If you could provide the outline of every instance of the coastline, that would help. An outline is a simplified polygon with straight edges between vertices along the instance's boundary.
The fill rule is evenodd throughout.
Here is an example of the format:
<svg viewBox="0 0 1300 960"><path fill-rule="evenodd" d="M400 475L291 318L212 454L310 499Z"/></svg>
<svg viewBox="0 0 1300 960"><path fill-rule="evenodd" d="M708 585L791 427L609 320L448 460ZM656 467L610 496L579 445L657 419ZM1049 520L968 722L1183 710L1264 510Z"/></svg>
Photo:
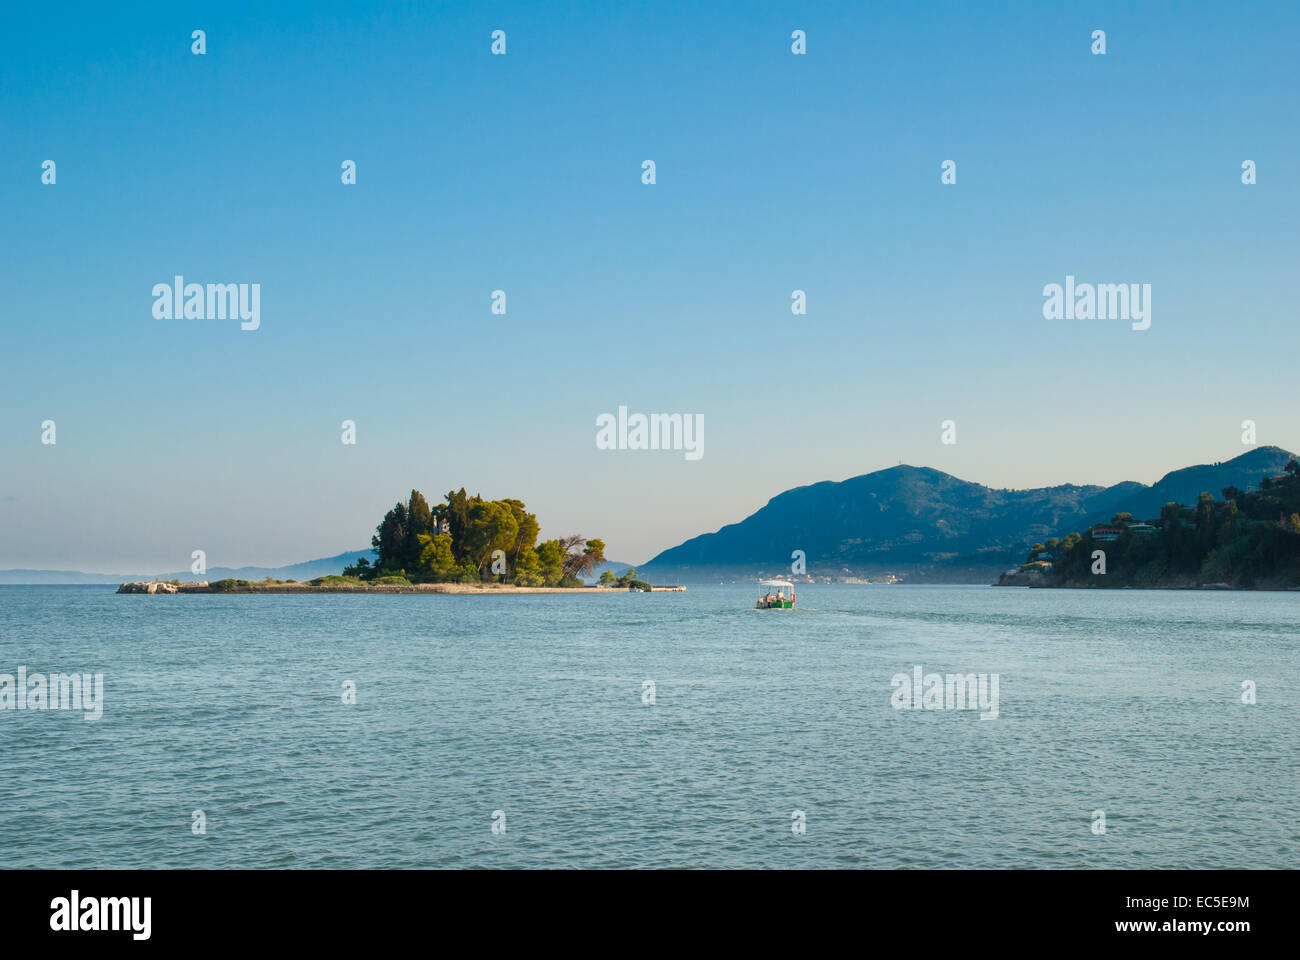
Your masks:
<svg viewBox="0 0 1300 960"><path fill-rule="evenodd" d="M1018 587L1035 589L1082 590L1150 590L1187 591L1292 592L1300 590L1298 586L1287 584L1267 583L1245 586L1222 582L1213 583L1177 582L1154 583L1150 584L1059 581L1053 580L1036 571L1025 571L1012 569L1001 575L991 586L998 587Z"/></svg>
<svg viewBox="0 0 1300 960"><path fill-rule="evenodd" d="M116 592L120 594L232 594L236 593L289 594L350 593L397 594L497 594L564 594L595 595L613 593L644 592L628 587L526 587L507 584L474 584L440 583L400 585L396 584L360 584L313 585L308 583L282 583L268 584L256 583L223 589L215 589L207 582L173 584L163 581L136 581L120 584ZM684 592L687 587L678 585L652 586L649 592Z"/></svg>

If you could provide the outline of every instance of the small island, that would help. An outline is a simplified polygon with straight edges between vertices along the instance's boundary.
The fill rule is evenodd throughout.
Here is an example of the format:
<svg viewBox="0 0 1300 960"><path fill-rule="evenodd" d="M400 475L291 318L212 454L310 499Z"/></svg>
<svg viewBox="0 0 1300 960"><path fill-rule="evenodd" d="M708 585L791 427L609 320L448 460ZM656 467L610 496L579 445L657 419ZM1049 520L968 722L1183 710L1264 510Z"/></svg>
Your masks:
<svg viewBox="0 0 1300 960"><path fill-rule="evenodd" d="M1003 573L995 585L1041 587L1204 589L1300 589L1300 465L1292 458L1281 475L1263 477L1257 489L1223 488L1221 501L1203 491L1194 507L1171 502L1163 507L1159 517L1140 522L1128 513L1115 514L1108 523L1096 524L1082 534L1076 533L1034 544L1024 563Z"/></svg>
<svg viewBox="0 0 1300 960"><path fill-rule="evenodd" d="M117 593L384 593L509 594L641 592L684 591L683 586L655 586L637 577L634 569L616 577L606 569L596 584L588 586L582 578L605 562L603 540L576 535L537 542L541 527L520 499L486 500L463 489L446 493L445 502L432 507L417 489L387 512L377 527L371 543L378 559L361 558L338 574L303 582L270 579L255 581L228 579L188 583L179 581L139 581L120 584Z"/></svg>
<svg viewBox="0 0 1300 960"><path fill-rule="evenodd" d="M344 577L325 577L306 582L267 579L260 581L229 579L215 581L183 582L178 580L164 581L134 581L121 584L116 593L179 594L223 594L246 593L273 594L346 593L508 595L515 594L581 594L594 595L618 592L685 592L685 586L675 585L667 586L644 584L640 586L600 584L575 587L537 587L495 583L372 583Z"/></svg>

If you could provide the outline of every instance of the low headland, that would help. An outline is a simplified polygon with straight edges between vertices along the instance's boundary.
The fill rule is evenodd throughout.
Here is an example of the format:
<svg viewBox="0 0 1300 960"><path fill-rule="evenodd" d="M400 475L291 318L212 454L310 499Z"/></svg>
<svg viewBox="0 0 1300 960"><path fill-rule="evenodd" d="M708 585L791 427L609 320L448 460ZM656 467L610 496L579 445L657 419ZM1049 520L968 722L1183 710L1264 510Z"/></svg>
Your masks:
<svg viewBox="0 0 1300 960"><path fill-rule="evenodd" d="M1262 477L1258 488L1224 487L1221 501L1202 491L1194 507L1169 501L1158 516L1141 522L1126 511L1114 515L1108 523L1098 523L1083 531L1033 544L1025 562L1001 574L995 586L1095 588L1300 590L1300 463L1291 458L1281 475Z"/></svg>

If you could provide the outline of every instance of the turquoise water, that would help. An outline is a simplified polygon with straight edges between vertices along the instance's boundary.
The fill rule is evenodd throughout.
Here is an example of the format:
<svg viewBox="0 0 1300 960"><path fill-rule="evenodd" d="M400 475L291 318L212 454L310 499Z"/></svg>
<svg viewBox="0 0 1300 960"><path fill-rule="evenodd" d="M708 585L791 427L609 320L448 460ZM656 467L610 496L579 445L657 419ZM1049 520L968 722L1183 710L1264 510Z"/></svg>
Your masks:
<svg viewBox="0 0 1300 960"><path fill-rule="evenodd" d="M672 593L589 596L129 596L94 587L0 587L0 671L104 673L104 717L88 723L80 712L0 710L0 847L5 867L1227 867L1295 867L1300 860L1299 593L1056 591L972 587L824 586L799 588L799 610L755 611L753 586L713 586ZM923 671L999 674L999 717L958 710L894 710L891 676ZM1256 682L1258 703L1242 704L1242 680ZM792 833L793 810L805 811L806 834ZM1093 810L1105 811L1106 834L1092 833ZM193 811L204 811L206 835L192 833ZM344 681L356 683L357 703L343 704ZM643 681L655 682L655 704L643 704ZM494 811L505 814L505 833L492 833Z"/></svg>

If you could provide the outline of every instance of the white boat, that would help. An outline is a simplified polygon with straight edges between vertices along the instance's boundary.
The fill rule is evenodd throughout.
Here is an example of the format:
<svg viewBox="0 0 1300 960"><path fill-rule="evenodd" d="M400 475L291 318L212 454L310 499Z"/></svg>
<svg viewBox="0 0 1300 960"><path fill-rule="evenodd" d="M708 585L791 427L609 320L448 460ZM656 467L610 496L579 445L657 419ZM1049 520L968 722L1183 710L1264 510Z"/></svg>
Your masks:
<svg viewBox="0 0 1300 960"><path fill-rule="evenodd" d="M763 580L759 585L769 587L768 593L758 599L757 609L791 609L795 601L794 586L792 582L784 580ZM776 588L775 594L770 588Z"/></svg>

